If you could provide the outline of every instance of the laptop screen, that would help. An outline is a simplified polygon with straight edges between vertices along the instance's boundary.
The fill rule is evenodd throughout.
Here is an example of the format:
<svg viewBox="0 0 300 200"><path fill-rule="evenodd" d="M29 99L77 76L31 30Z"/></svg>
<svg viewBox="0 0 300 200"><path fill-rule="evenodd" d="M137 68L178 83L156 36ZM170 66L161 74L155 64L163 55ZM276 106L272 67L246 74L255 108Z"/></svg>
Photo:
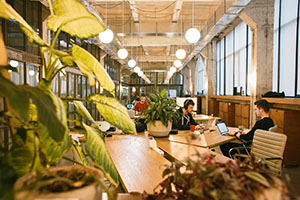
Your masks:
<svg viewBox="0 0 300 200"><path fill-rule="evenodd" d="M216 124L218 125L217 126L221 134L225 133L229 131L227 127L226 126L225 122L220 122Z"/></svg>

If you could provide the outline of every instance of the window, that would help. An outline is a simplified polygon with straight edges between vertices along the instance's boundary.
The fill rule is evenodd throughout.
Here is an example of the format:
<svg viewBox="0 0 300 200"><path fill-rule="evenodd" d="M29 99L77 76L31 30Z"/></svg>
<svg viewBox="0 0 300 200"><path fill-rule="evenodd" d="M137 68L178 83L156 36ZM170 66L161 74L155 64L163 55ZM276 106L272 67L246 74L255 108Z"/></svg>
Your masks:
<svg viewBox="0 0 300 200"><path fill-rule="evenodd" d="M11 76L11 80L16 84L18 85L23 84L24 84L24 64L23 62L19 62L14 60L10 60L9 62L11 66L16 68L18 72L9 71Z"/></svg>
<svg viewBox="0 0 300 200"><path fill-rule="evenodd" d="M205 67L203 58L200 55L199 60L199 64L197 74L197 94L205 94Z"/></svg>
<svg viewBox="0 0 300 200"><path fill-rule="evenodd" d="M26 64L26 76L27 84L28 84L32 86L38 86L39 80L39 67L31 64Z"/></svg>
<svg viewBox="0 0 300 200"><path fill-rule="evenodd" d="M216 87L217 91L216 92L217 95L250 95L250 82L249 77L251 73L251 55L252 33L249 27L243 22L237 26L227 35L221 40L217 42L216 49L216 77L217 83Z"/></svg>
<svg viewBox="0 0 300 200"><path fill-rule="evenodd" d="M299 25L299 20L298 22L299 15L298 11L299 1L297 0L284 1L280 0L275 0L274 21L274 36L273 77L273 90L280 92L284 91L286 96L290 97L294 97L300 94L300 84L299 77L300 79L299 66L299 50L300 52L299 43L300 36Z"/></svg>

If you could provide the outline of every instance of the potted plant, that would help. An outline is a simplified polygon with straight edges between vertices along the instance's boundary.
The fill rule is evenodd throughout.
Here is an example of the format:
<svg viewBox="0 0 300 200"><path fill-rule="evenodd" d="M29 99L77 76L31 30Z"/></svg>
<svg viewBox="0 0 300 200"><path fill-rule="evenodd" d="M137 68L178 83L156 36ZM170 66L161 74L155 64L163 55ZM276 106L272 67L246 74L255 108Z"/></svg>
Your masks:
<svg viewBox="0 0 300 200"><path fill-rule="evenodd" d="M226 163L216 163L214 160L214 156L207 153L202 154L198 153L193 155L193 159L188 158L185 163L173 162L170 166L169 164L163 172L164 180L157 186L160 190L153 194L144 194L145 199L165 200L172 199L185 200L200 199L204 200L225 199L235 200L244 199L250 200L265 199L273 200L276 199L288 199L291 194L288 189L289 187L286 181L277 174L271 171L267 167L267 165L261 162L256 162L254 156L248 157L242 162L240 161L230 160Z"/></svg>
<svg viewBox="0 0 300 200"><path fill-rule="evenodd" d="M172 128L172 122L177 119L177 118L179 114L175 111L177 105L175 101L174 100L167 97L167 90L165 89L160 92L157 90L155 94L149 93L150 97L152 98L152 102L149 103L149 105L148 109L144 111L142 115L146 119L145 122L147 125L147 129L152 136L157 137L167 137Z"/></svg>
<svg viewBox="0 0 300 200"><path fill-rule="evenodd" d="M5 101L8 106L8 112L0 112L1 117L0 124L10 130L11 143L0 149L1 179L0 196L6 199L7 191L17 178L29 173L46 169L54 165L59 160L63 158L64 154L70 150L73 145L83 161L76 163L87 166L85 152L92 159L96 167L101 170L110 182L116 186L119 185L118 174L104 144L103 135L92 119L79 102L86 101L96 104L97 109L106 121L127 133L136 133L135 126L129 117L126 108L115 99L115 85L101 64L86 50L75 44L67 51L62 51L55 49L55 44L62 30L72 36L83 38L88 38L97 35L106 29L94 15L87 11L84 5L76 0L53 1L48 0L50 15L47 19L47 26L52 32L53 36L50 44L44 41L10 5L4 0L0 0L0 17L16 22L26 35L29 41L39 45L44 75L37 88L27 85L15 85L9 78L8 70L16 70L7 64L6 52L1 33L0 37L0 96L5 97ZM55 77L61 73L66 66L77 66L88 78L91 86L95 85L95 78L99 81L102 88L108 92L110 96L94 94L87 99L66 98L63 100L74 102L81 116L89 120L86 124L79 117L76 122L81 128L81 133L85 135L87 143L84 154L81 147L70 138L69 133L68 121L64 102L52 92L51 83Z"/></svg>

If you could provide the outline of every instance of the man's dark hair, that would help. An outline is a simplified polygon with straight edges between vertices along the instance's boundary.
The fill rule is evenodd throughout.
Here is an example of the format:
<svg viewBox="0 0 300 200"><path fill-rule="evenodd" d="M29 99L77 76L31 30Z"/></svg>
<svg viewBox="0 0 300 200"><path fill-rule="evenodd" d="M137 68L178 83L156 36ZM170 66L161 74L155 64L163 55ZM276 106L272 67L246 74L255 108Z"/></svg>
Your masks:
<svg viewBox="0 0 300 200"><path fill-rule="evenodd" d="M257 106L257 108L262 108L267 114L269 111L271 106L270 105L267 100L259 100L257 101L253 104Z"/></svg>
<svg viewBox="0 0 300 200"><path fill-rule="evenodd" d="M195 103L192 101L194 100L188 99L186 100L185 100L184 104L184 108L187 109L189 105L193 105L194 107Z"/></svg>

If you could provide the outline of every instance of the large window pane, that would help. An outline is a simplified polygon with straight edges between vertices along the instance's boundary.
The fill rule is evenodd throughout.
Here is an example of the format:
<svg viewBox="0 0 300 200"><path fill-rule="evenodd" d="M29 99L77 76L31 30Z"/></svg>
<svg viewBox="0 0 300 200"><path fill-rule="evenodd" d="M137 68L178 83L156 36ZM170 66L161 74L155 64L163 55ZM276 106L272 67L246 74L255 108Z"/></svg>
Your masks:
<svg viewBox="0 0 300 200"><path fill-rule="evenodd" d="M281 5L281 24L280 47L280 62L279 64L280 68L279 75L280 73L279 86L279 91L284 91L286 96L294 96L295 90L295 84L290 84L295 82L295 71L295 62L296 42L297 10L297 0L291 0L289 1L285 1Z"/></svg>

